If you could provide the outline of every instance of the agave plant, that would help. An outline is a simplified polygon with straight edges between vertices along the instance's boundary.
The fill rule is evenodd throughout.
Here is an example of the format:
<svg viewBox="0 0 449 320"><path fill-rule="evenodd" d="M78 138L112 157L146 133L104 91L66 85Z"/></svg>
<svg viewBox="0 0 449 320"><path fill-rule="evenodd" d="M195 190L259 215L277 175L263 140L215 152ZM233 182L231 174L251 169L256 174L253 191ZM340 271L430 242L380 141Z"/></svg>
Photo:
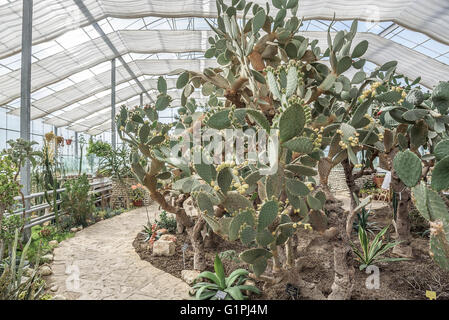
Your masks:
<svg viewBox="0 0 449 320"><path fill-rule="evenodd" d="M353 224L353 229L358 232L360 228L361 228L373 235L375 231L380 231L380 229L376 222L369 221L370 213L371 215L371 210L367 210L366 208L362 208L360 212L357 213L357 219Z"/></svg>
<svg viewBox="0 0 449 320"><path fill-rule="evenodd" d="M238 269L234 271L227 277L225 275L225 271L221 260L217 254L213 265L214 267L215 273L207 271L201 273L196 279L207 279L211 282L203 282L195 283L193 287L196 301L197 300L218 300L217 293L220 291L226 293L224 300L245 300L249 298L244 295L242 291L249 291L260 295L260 291L257 287L250 285L244 285L245 281L249 279L248 276L249 272L244 269Z"/></svg>
<svg viewBox="0 0 449 320"><path fill-rule="evenodd" d="M370 242L366 231L364 228L359 227L359 232L358 232L361 249L360 251L352 242L351 244L354 253L357 257L361 264L359 267L360 270L363 270L369 266L376 263L387 262L401 261L408 260L407 258L383 258L382 256L389 250L395 247L399 242L384 243L382 239L390 226L387 226L378 233L375 237L372 242Z"/></svg>

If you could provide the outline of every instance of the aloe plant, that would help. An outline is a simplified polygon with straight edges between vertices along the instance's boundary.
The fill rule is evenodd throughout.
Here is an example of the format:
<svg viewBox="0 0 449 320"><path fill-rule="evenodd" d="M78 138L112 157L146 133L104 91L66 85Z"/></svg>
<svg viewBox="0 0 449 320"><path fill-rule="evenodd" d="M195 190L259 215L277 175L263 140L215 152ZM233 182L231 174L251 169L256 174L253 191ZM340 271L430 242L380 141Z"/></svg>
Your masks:
<svg viewBox="0 0 449 320"><path fill-rule="evenodd" d="M220 291L226 294L224 300L246 300L249 298L242 293L245 291L252 292L256 294L261 294L260 290L257 287L243 284L248 280L248 271L244 269L238 269L234 271L227 277L226 277L223 265L218 255L215 256L214 267L215 273L207 271L201 273L196 280L203 279L209 280L211 282L198 282L193 285L194 293L191 295L194 295L196 300L217 300L217 293Z"/></svg>

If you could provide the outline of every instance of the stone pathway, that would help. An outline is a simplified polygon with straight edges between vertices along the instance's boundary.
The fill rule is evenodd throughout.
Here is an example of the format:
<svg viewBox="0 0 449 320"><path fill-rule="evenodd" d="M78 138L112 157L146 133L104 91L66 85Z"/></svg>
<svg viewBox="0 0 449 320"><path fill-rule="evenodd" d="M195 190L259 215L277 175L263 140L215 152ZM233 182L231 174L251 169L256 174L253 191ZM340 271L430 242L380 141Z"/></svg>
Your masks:
<svg viewBox="0 0 449 320"><path fill-rule="evenodd" d="M344 210L349 211L350 209L350 202L351 204L350 196L349 192L343 191L339 191L335 193L335 197L339 200L343 202L343 206ZM374 200L366 207L369 209L374 210L378 210L389 206L387 202Z"/></svg>
<svg viewBox="0 0 449 320"><path fill-rule="evenodd" d="M68 299L93 300L175 300L188 299L189 286L181 280L165 272L154 267L150 263L141 260L133 248L132 243L138 233L147 222L147 214L144 207L95 224L79 232L72 238L62 242L54 251L54 260L51 266L54 274L47 278L49 288L56 286L59 290L50 293L53 295L62 295ZM152 205L147 208L152 222L156 214L159 211L157 205Z"/></svg>

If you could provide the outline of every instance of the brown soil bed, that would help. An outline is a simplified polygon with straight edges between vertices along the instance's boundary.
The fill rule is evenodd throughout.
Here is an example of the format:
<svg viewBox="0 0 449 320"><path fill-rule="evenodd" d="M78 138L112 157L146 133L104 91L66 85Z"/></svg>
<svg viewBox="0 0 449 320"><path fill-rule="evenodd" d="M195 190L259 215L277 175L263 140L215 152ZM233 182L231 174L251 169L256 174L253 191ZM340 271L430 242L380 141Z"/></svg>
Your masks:
<svg viewBox="0 0 449 320"><path fill-rule="evenodd" d="M367 289L365 283L370 274L359 270L357 261L352 260L355 272L354 279L354 287L351 300L426 300L426 290L436 291L438 300L449 300L449 273L442 270L433 262L428 253L428 239L414 234L412 243L414 259L409 261L394 262L377 264L380 270L380 288L376 290ZM298 247L301 247L299 274L303 280L314 285L326 296L330 293L334 277L332 244L323 239L318 233L301 230L297 232ZM154 257L148 244L143 242L145 236L139 233L133 243L136 251L142 259L149 262L154 266L181 279L181 270L193 270L193 253L190 240L185 234L177 235L176 254L171 257ZM237 255L247 248L239 242L233 242L219 241L215 248L206 248L205 254L208 271L213 271L213 263L216 253L233 250ZM263 294L259 296L253 296L252 299L275 300L292 300L291 296L286 293L286 280L277 285L264 287L263 281L255 284L262 290ZM380 228L391 223L391 212L387 208L376 211L371 217L370 221L377 222ZM249 268L246 264L230 259L223 259L223 263L228 274L237 268ZM186 243L190 245L185 253L185 267L181 247ZM354 231L352 240L357 243L357 236ZM300 291L298 299L304 299ZM267 270L271 270L270 263ZM392 226L390 231L394 231ZM390 252L387 256L392 256Z"/></svg>

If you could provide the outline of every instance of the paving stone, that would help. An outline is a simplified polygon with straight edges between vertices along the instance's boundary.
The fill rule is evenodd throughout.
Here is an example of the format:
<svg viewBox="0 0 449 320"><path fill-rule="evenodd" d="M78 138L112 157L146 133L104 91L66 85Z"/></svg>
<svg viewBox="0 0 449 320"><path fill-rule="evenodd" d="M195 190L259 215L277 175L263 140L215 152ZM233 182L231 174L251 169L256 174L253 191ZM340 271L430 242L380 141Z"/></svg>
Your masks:
<svg viewBox="0 0 449 320"><path fill-rule="evenodd" d="M200 272L196 270L184 270L181 272L181 276L182 278L187 284L192 285L198 276L199 276Z"/></svg>

